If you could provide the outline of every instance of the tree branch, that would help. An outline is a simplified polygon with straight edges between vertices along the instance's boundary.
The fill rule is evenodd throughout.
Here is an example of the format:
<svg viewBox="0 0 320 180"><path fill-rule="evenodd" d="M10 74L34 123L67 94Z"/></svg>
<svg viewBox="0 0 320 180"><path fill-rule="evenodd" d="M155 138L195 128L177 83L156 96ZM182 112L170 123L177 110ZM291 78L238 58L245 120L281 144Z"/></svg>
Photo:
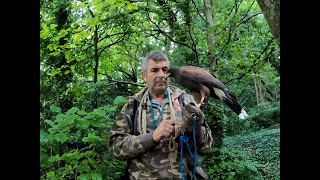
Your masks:
<svg viewBox="0 0 320 180"><path fill-rule="evenodd" d="M119 43L124 40L124 36L123 36L116 41L100 49L101 51L99 53L99 57L103 51L108 48L118 43Z"/></svg>
<svg viewBox="0 0 320 180"><path fill-rule="evenodd" d="M202 20L206 22L206 21L202 15L200 13L194 1L195 0L192 0L192 2L198 14Z"/></svg>
<svg viewBox="0 0 320 180"><path fill-rule="evenodd" d="M119 83L128 84L136 86L145 87L146 85L145 84L141 84L133 82L121 81L112 79L111 77L105 74L107 78L105 79L112 82Z"/></svg>
<svg viewBox="0 0 320 180"><path fill-rule="evenodd" d="M274 39L273 36L270 41L269 41L267 45L260 54L255 60L253 63L249 68L250 69L245 70L247 71L245 72L239 76L231 79L226 82L224 82L225 85L236 79L239 80L245 76L245 75L251 71L254 66L258 64L257 61L258 63L258 61L261 57L267 50L269 46L270 46ZM264 58L264 60L268 58L270 56L266 56L268 57Z"/></svg>

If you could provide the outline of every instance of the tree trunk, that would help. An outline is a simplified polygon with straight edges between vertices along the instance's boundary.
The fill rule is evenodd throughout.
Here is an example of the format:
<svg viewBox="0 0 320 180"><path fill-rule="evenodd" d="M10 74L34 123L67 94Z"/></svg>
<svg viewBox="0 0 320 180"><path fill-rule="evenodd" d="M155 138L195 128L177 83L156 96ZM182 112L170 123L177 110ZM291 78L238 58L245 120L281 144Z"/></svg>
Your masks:
<svg viewBox="0 0 320 180"><path fill-rule="evenodd" d="M264 15L272 33L275 39L278 41L278 42L280 46L280 0L257 0L258 5L259 4L261 11L262 9L263 15Z"/></svg>
<svg viewBox="0 0 320 180"><path fill-rule="evenodd" d="M57 25L57 30L67 29L68 23L69 12L68 9L68 4L64 4L59 7L55 14L56 21L58 26ZM57 83L61 89L59 96L67 90L67 84L71 82L72 82L72 73L65 74L63 73L56 77L57 79ZM59 68L63 66L64 65L70 66L73 64L67 63L66 58L64 52L62 52L57 56L49 58L52 59L54 66L55 68ZM73 105L73 95L69 95L60 100L59 105L62 110L62 112L66 111L72 107ZM59 45L62 46L66 44L67 42L66 37L61 37L59 40ZM69 70L71 70L70 67Z"/></svg>
<svg viewBox="0 0 320 180"><path fill-rule="evenodd" d="M99 40L98 35L98 28L99 27L95 26L94 37L94 59L95 63L94 70L94 77L93 81L95 84L97 83L98 73L99 62L98 41ZM95 88L93 92L93 96L92 103L93 108L96 109L98 106L98 94L97 89L98 88L94 87Z"/></svg>
<svg viewBox="0 0 320 180"><path fill-rule="evenodd" d="M204 11L206 22L206 33L207 37L208 55L208 61L211 65L209 70L212 75L217 76L216 71L217 73L216 66L216 61L214 53L214 38L215 38L213 30L214 25L213 21L212 6L212 2L209 0L204 0ZM215 125L212 127L212 135L214 139L215 144L213 145L217 148L218 148L222 147L223 143L223 139L224 135L223 130L224 132L223 119L223 113L221 109L221 105L222 105L220 101L214 101L216 105L214 105L214 113L212 113L212 123Z"/></svg>
<svg viewBox="0 0 320 180"><path fill-rule="evenodd" d="M204 7L206 22L207 43L208 49L208 62L213 65L210 66L210 70L212 73L215 72L215 67L216 63L214 53L214 40L213 25L214 27L213 23L212 6L210 0L204 0Z"/></svg>
<svg viewBox="0 0 320 180"><path fill-rule="evenodd" d="M255 76L253 76L254 84L255 85L256 97L257 105L259 105L259 93L256 80Z"/></svg>

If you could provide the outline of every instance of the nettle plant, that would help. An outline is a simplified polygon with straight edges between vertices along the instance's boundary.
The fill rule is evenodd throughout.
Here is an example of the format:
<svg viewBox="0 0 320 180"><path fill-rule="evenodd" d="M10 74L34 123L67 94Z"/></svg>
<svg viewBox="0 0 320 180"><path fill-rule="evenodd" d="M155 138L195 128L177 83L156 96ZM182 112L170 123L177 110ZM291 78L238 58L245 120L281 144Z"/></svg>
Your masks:
<svg viewBox="0 0 320 180"><path fill-rule="evenodd" d="M112 179L118 177L121 173L124 166L124 162L113 159L107 147L109 131L115 119L117 113L121 104L125 103L125 98L121 97L114 100L114 104L109 106L96 109L91 112L86 112L81 110L76 107L73 107L63 114L59 107L53 105L49 108L56 114L49 120L45 120L45 126L40 131L40 163L41 167L40 171L41 175L41 179Z"/></svg>

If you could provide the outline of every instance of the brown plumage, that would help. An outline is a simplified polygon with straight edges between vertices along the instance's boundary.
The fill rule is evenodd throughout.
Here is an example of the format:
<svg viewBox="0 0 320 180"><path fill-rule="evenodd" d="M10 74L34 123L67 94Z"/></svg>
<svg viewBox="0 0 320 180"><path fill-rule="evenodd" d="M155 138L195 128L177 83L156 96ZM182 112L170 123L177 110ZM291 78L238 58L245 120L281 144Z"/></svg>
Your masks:
<svg viewBox="0 0 320 180"><path fill-rule="evenodd" d="M210 97L224 101L230 109L234 111L238 115L240 119L244 119L248 117L246 111L241 107L237 101L236 97L229 91L225 85L207 71L199 67L193 66L183 66L179 68L169 68L167 77L171 77L174 78L175 82L183 87L188 89L194 97L197 103L197 106L200 107L200 105L204 103L204 100Z"/></svg>

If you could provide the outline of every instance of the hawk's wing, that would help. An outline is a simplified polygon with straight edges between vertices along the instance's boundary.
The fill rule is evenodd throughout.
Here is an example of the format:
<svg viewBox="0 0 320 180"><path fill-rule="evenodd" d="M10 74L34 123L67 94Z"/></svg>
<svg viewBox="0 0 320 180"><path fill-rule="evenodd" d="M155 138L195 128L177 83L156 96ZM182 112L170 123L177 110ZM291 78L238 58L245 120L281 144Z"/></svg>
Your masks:
<svg viewBox="0 0 320 180"><path fill-rule="evenodd" d="M180 67L180 72L181 76L185 78L193 81L198 82L204 85L209 86L215 87L224 90L222 89L226 89L226 86L217 79L207 71L201 68L194 66L184 66Z"/></svg>

